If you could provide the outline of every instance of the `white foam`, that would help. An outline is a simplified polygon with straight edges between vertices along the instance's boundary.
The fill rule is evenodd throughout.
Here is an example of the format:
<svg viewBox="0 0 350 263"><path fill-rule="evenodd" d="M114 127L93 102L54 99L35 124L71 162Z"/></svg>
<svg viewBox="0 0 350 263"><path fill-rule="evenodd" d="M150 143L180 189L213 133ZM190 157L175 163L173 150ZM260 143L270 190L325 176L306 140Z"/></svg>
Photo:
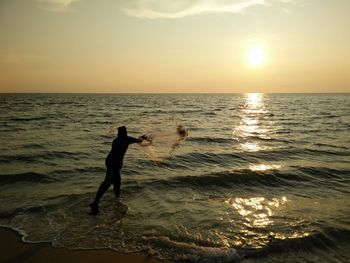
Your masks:
<svg viewBox="0 0 350 263"><path fill-rule="evenodd" d="M171 240L170 238L163 236L153 236L149 237L143 237L143 239L154 245L159 248L163 248L165 251L161 251L166 254L166 249L170 249L173 254L175 250L177 255L169 255L176 261L180 261L201 262L205 263L208 262L213 263L217 262L219 263L232 262L241 259L241 256L237 253L236 249L228 247L216 247L202 246L192 243L188 243Z"/></svg>

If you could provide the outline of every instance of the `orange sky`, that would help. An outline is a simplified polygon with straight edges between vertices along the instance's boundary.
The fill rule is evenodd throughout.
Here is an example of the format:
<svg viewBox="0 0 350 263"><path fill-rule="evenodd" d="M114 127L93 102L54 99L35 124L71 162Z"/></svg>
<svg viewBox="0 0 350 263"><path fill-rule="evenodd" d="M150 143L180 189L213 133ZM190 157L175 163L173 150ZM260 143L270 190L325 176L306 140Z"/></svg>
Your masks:
<svg viewBox="0 0 350 263"><path fill-rule="evenodd" d="M350 21L349 17L350 1L344 0L323 1L309 0L201 0L125 0L121 1L97 0L13 0L0 2L0 92L210 92L350 92ZM265 60L259 65L252 65L249 59L251 45L258 45L263 51Z"/></svg>

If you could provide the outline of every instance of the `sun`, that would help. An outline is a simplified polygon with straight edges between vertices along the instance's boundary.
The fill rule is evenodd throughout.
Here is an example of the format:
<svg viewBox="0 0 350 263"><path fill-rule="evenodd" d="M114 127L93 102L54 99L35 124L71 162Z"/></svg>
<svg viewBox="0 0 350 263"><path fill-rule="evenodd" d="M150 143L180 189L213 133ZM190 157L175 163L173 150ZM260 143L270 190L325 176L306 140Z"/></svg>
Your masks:
<svg viewBox="0 0 350 263"><path fill-rule="evenodd" d="M250 65L259 66L265 63L266 58L266 54L262 46L258 45L255 45L251 47L250 48L248 51L248 61Z"/></svg>

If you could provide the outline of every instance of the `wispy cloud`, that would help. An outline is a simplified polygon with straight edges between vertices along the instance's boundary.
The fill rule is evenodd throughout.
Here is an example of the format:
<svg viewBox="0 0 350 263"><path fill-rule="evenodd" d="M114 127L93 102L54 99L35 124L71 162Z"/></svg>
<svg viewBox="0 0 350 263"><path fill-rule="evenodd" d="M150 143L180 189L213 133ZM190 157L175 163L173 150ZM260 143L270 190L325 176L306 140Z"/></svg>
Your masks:
<svg viewBox="0 0 350 263"><path fill-rule="evenodd" d="M63 11L67 9L73 2L80 1L78 0L37 0L37 3L38 1L40 7L46 10L53 11Z"/></svg>
<svg viewBox="0 0 350 263"><path fill-rule="evenodd" d="M195 1L183 0L137 0L136 5L132 8L125 8L124 11L127 15L140 18L153 19L160 19L158 18L170 19L183 18L183 17L207 14L224 13L241 13L247 8L259 5L269 6L277 2L286 4L294 0L199 0Z"/></svg>

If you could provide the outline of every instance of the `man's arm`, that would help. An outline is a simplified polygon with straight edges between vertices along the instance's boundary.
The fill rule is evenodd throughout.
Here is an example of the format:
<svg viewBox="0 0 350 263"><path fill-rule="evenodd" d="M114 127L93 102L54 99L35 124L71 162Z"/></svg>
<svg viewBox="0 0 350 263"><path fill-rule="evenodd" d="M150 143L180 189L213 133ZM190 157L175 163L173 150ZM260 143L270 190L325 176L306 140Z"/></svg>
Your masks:
<svg viewBox="0 0 350 263"><path fill-rule="evenodd" d="M129 140L130 144L137 143L141 143L144 139L144 137L142 136L138 138L136 138L129 136Z"/></svg>

